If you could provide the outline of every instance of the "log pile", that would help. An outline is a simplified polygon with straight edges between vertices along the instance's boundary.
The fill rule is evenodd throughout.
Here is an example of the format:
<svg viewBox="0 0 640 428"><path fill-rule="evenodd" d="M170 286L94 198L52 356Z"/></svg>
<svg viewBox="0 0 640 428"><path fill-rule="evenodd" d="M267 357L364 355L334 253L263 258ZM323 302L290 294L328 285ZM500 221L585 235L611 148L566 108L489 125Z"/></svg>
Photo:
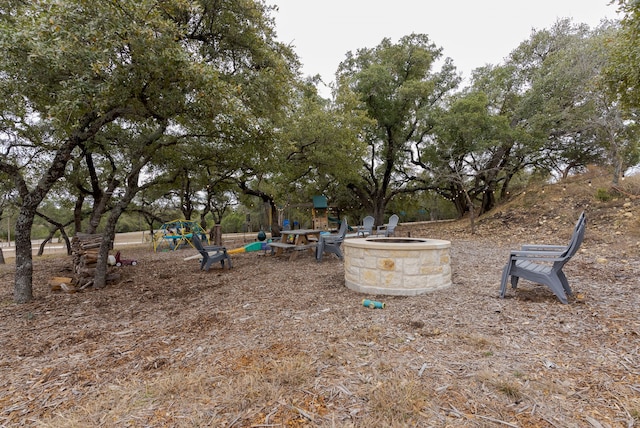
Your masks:
<svg viewBox="0 0 640 428"><path fill-rule="evenodd" d="M54 277L50 279L49 284L52 291L63 291L69 293L73 293L84 289L93 285L96 271L100 248L104 239L103 234L88 234L78 233L73 238L71 242L73 273L72 277ZM120 278L119 274L107 271L106 283L116 281Z"/></svg>
<svg viewBox="0 0 640 428"><path fill-rule="evenodd" d="M51 288L51 291L63 291L68 293L72 293L77 291L77 287L73 283L73 278L69 277L54 277L50 279L49 284Z"/></svg>
<svg viewBox="0 0 640 428"><path fill-rule="evenodd" d="M73 237L71 245L74 277L73 282L78 289L83 289L93 284L100 246L102 245L103 238L103 234L88 234L78 233Z"/></svg>

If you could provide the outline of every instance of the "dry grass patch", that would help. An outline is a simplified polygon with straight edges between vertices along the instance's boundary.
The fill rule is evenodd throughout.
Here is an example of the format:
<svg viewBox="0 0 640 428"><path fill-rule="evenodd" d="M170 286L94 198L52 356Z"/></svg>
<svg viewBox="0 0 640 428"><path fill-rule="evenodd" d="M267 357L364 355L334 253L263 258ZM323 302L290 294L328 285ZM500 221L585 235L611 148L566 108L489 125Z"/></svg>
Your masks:
<svg viewBox="0 0 640 428"><path fill-rule="evenodd" d="M369 410L367 417L372 426L382 426L393 427L410 426L419 424L423 417L421 414L423 409L429 406L430 400L428 391L407 373L397 374L377 379L371 389L367 394L368 401L367 406Z"/></svg>
<svg viewBox="0 0 640 428"><path fill-rule="evenodd" d="M302 419L309 420L313 414L302 409L315 404L315 411L322 412L324 405L305 398L304 387L312 387L316 370L303 353L277 358L257 358L242 355L230 356L230 362L236 369L230 370L215 364L196 372L181 370L142 383L134 381L111 385L91 400L73 409L57 413L49 421L41 421L40 426L49 427L126 426L230 426L239 422L242 427L249 421L256 424L274 422L285 424ZM292 396L291 391L299 389L300 393Z"/></svg>

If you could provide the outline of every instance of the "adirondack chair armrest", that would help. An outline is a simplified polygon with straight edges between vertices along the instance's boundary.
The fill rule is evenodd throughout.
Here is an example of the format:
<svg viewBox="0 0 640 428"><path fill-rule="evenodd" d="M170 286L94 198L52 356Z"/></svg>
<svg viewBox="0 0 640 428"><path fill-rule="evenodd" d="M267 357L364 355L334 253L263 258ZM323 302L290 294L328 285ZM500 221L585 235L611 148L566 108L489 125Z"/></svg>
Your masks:
<svg viewBox="0 0 640 428"><path fill-rule="evenodd" d="M203 247L205 251L210 252L216 252L225 251L226 253L226 247L222 246L210 245L209 246L205 246Z"/></svg>
<svg viewBox="0 0 640 428"><path fill-rule="evenodd" d="M515 250L510 252L510 260L525 260L544 261L553 262L562 260L563 258L559 256L563 253L555 251L521 251Z"/></svg>
<svg viewBox="0 0 640 428"><path fill-rule="evenodd" d="M521 247L521 251L555 251L560 252L564 251L567 247L562 245L546 245L530 244L526 244Z"/></svg>

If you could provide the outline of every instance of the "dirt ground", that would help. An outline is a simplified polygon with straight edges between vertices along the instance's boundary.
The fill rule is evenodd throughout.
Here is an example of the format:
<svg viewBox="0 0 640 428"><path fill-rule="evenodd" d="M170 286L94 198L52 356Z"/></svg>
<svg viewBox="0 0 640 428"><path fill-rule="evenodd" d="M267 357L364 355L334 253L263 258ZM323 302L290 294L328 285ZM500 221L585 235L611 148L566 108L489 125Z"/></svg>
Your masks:
<svg viewBox="0 0 640 428"><path fill-rule="evenodd" d="M120 267L121 279L106 288L75 293L52 292L47 284L49 277L69 275L70 256L50 256L35 259L34 302L20 306L12 302L14 265L0 265L0 426L85 427L89 426L150 427L316 427L632 427L640 425L640 280L640 201L632 197L606 202L596 201L584 183L568 197L560 191L543 199L526 193L476 223L476 234L471 234L468 220L445 223L401 224L396 235L450 239L454 286L448 289L414 297L364 295L345 288L343 263L331 254L321 264L305 253L293 261L257 253L233 255L233 268L201 272L197 260L185 261L195 250L153 253L148 246L123 249L123 256L137 259L139 265ZM587 234L579 254L564 267L575 295L563 306L547 288L524 281L504 299L498 298L501 271L509 250L527 242L565 243L581 210L587 211ZM384 310L362 307L364 297L385 302ZM228 242L230 249L242 243Z"/></svg>

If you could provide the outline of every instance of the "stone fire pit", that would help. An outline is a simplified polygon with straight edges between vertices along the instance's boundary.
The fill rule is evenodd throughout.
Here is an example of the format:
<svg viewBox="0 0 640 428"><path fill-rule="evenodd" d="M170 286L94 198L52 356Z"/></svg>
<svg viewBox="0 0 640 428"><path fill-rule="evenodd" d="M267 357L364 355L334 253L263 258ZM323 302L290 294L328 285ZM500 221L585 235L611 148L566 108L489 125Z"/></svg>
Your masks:
<svg viewBox="0 0 640 428"><path fill-rule="evenodd" d="M347 239L343 242L346 286L355 291L372 294L395 295L418 295L452 286L450 262L450 242L443 240L416 238L370 237L366 238Z"/></svg>

